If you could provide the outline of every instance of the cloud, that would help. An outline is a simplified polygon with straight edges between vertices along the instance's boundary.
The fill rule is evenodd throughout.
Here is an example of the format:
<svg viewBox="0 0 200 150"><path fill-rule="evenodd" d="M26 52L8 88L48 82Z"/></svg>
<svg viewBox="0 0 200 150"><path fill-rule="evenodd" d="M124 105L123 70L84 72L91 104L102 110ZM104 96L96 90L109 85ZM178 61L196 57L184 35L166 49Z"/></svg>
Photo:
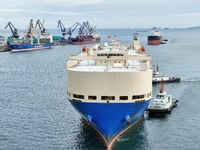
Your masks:
<svg viewBox="0 0 200 150"><path fill-rule="evenodd" d="M121 28L142 27L142 28L155 26L159 25L166 26L175 26L182 27L190 25L194 21L195 24L200 24L200 20L197 19L200 13L199 8L200 0L169 0L163 3L163 1L157 0L146 1L146 0L135 1L131 0L114 0L116 1L110 0L58 0L54 1L46 0L8 0L0 4L0 11L1 15L0 24L0 28L5 27L6 23L10 21L17 26L21 28L26 28L28 24L30 19L36 20L38 19L42 20L46 20L45 25L49 28L57 28L57 20L62 20L66 27L70 27L72 25L76 22L88 21L92 24L97 25L98 28ZM188 19L192 22L186 22L182 21L179 25L180 20Z"/></svg>

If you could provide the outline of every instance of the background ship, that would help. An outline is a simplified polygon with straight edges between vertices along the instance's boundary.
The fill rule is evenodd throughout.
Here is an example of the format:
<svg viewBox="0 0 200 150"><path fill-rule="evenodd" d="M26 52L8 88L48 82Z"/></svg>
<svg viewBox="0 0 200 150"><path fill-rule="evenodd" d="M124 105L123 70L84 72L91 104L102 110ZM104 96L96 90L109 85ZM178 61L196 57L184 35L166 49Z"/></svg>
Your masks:
<svg viewBox="0 0 200 150"><path fill-rule="evenodd" d="M61 42L61 43L70 44L78 45L85 44L96 43L100 42L101 39L96 30L96 26L91 26L89 22L88 21L84 22L81 24L77 22L69 28L66 29L60 19L58 22L58 27L60 27L63 36ZM76 30L77 27L79 27L78 30L78 35L76 37L72 37L72 33ZM69 35L68 39L65 38L66 35Z"/></svg>
<svg viewBox="0 0 200 150"><path fill-rule="evenodd" d="M139 43L138 38L134 38L134 42L132 46L128 45L121 45L117 39L112 41L112 42L109 46L106 42L104 45L94 45L90 50L83 46L83 53L77 56L71 56L67 64L67 97L72 105L81 115L85 120L97 130L104 140L109 150L117 137L141 119L152 97L152 77L151 56L144 54L144 47L141 47L137 44ZM129 48L134 46L134 50Z"/></svg>
<svg viewBox="0 0 200 150"><path fill-rule="evenodd" d="M88 44L93 43L99 43L101 39L98 35L97 33L92 33L94 34L88 35L76 36L76 38L71 38L71 44L76 45Z"/></svg>
<svg viewBox="0 0 200 150"><path fill-rule="evenodd" d="M157 45L161 44L162 40L163 39L159 30L155 30L152 34L153 35L149 35L147 38L148 44L151 45Z"/></svg>
<svg viewBox="0 0 200 150"><path fill-rule="evenodd" d="M8 22L7 26L4 28L10 27L12 34L12 35L8 40L10 46L11 52L27 51L41 49L46 49L51 48L52 44L53 46L53 41L52 37L44 27L44 20L42 24L40 21L41 20L37 20L35 25L33 29L33 20L31 19L27 29L26 30L24 34L24 35L23 39L19 39L18 31L11 22ZM38 38L37 40L34 36L37 29L37 25L39 27L38 36L37 34Z"/></svg>
<svg viewBox="0 0 200 150"><path fill-rule="evenodd" d="M156 69L153 73L152 80L153 85L154 84L162 82L160 81L167 82L180 82L181 78L176 76L169 76L162 74L159 70L159 68L157 64Z"/></svg>

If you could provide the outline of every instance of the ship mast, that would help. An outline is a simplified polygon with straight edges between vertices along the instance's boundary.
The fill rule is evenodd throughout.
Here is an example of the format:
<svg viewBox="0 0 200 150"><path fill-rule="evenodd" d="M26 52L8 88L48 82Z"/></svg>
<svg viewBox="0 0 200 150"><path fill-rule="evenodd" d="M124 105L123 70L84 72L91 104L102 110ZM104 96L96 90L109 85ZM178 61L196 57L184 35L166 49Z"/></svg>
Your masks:
<svg viewBox="0 0 200 150"><path fill-rule="evenodd" d="M164 91L164 80L162 78L161 82L160 93L163 93Z"/></svg>

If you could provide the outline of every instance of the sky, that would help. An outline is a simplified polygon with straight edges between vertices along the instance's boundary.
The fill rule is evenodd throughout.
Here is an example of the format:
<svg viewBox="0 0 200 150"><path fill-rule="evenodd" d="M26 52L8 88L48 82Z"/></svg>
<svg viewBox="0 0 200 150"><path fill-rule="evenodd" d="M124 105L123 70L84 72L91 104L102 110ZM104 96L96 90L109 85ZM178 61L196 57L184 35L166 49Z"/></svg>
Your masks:
<svg viewBox="0 0 200 150"><path fill-rule="evenodd" d="M148 28L157 27L166 28L164 27L173 28L184 28L196 26L200 26L200 0L136 0L71 0L1 0L0 11L0 29L4 29L8 22L10 22L18 29L26 29L31 19L33 19L34 23L39 19L41 22L45 20L44 28L56 29L58 24L58 20L61 20L65 27L67 28L71 27L74 23L78 22L82 24L84 21L88 21L92 25L97 25L97 28Z"/></svg>

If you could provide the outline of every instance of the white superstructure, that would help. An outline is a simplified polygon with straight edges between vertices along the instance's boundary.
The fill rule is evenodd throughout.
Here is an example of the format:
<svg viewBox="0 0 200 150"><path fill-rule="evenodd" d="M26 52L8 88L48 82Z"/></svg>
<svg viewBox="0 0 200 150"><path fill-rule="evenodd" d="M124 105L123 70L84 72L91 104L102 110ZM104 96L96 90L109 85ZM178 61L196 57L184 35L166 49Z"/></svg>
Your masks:
<svg viewBox="0 0 200 150"><path fill-rule="evenodd" d="M146 100L151 98L152 84L152 73L151 56L144 54L137 45L135 50L132 50L130 45L120 45L118 41L114 40L111 44L113 46L108 46L108 44L100 45L96 45L77 56L71 56L67 62L68 78L68 98L70 99L74 98L73 94L77 95L74 97L83 97L78 99L82 101L87 101L92 97L97 101L102 102L102 96L108 97L104 99L112 100L109 102L116 102L122 100L127 100L123 102L142 100Z"/></svg>

